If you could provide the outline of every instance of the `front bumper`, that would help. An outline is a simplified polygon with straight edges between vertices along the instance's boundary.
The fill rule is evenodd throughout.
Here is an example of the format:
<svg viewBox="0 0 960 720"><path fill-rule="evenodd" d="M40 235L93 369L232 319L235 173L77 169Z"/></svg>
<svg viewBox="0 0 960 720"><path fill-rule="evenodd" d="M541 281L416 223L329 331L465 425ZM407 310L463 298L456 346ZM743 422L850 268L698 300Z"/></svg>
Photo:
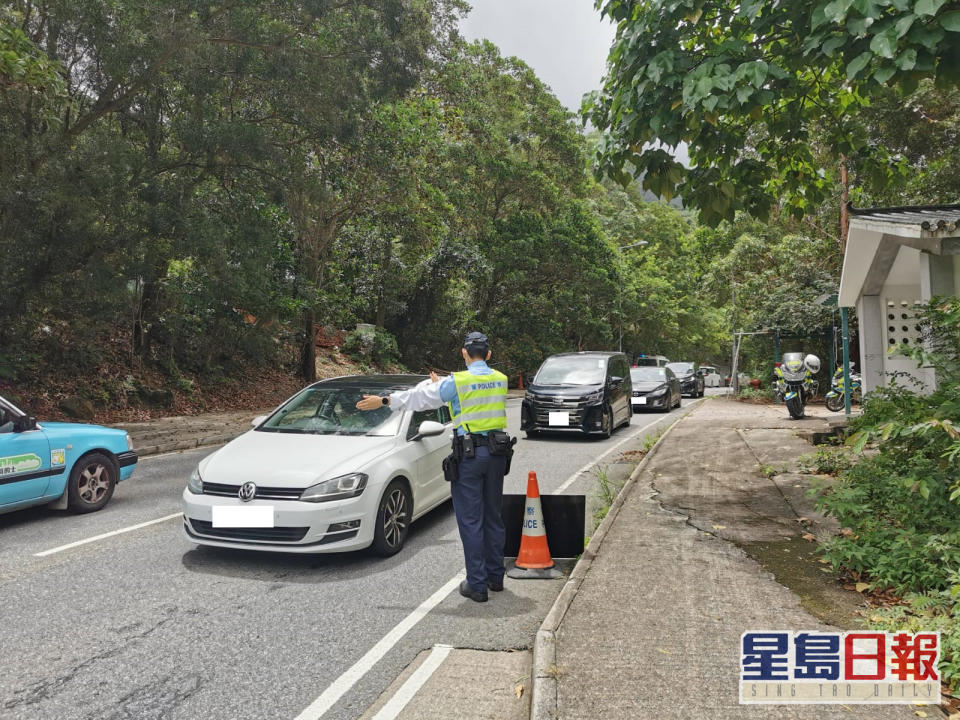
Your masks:
<svg viewBox="0 0 960 720"><path fill-rule="evenodd" d="M699 382L695 379L681 380L681 395L695 395L699 393Z"/></svg>
<svg viewBox="0 0 960 720"><path fill-rule="evenodd" d="M369 486L360 497L326 503L309 503L296 501L258 500L243 502L237 498L193 493L185 489L182 498L185 535L191 542L204 545L266 551L294 553L325 553L340 552L365 548L372 542L378 492ZM224 507L269 506L274 507L274 528L216 528L212 526L214 506ZM356 523L360 524L354 529L330 528L338 524Z"/></svg>
<svg viewBox="0 0 960 720"><path fill-rule="evenodd" d="M656 395L634 395L631 400L634 411L639 411L647 409L663 409L668 408L670 397L670 392L663 392L662 394Z"/></svg>
<svg viewBox="0 0 960 720"><path fill-rule="evenodd" d="M528 431L542 431L587 434L602 433L602 426L603 406L602 402L587 402L568 403L561 405L536 401L525 398L522 403L521 412L521 429ZM569 425L555 424L551 422L550 413L567 413Z"/></svg>
<svg viewBox="0 0 960 720"><path fill-rule="evenodd" d="M135 467L138 461L138 454L134 451L130 450L116 454L117 463L120 470L119 480L127 480L132 474Z"/></svg>

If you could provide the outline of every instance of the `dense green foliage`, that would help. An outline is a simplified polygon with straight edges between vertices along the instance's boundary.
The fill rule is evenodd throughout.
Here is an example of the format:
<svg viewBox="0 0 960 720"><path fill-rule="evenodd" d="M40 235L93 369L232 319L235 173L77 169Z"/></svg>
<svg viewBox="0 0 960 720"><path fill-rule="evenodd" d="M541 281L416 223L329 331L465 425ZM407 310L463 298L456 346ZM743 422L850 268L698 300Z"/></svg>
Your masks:
<svg viewBox="0 0 960 720"><path fill-rule="evenodd" d="M694 225L681 210L644 201L637 189L598 185L587 171L588 143L571 115L524 63L502 57L490 43L465 44L453 30L460 0L316 0L213 6L186 0L142 4L120 0L104 3L6 3L0 21L0 378L25 382L98 375L107 363L118 376L158 367L178 385L188 376L228 376L241 364L279 362L312 378L315 331L329 338L361 321L378 327L372 341L348 333L344 350L386 363L400 359L412 368L452 366L463 331L480 326L494 338L499 365L514 378L552 352L615 347L622 327L625 349L704 359L720 357L721 314L701 282L714 256L698 247ZM650 244L619 253L617 248L644 238Z"/></svg>
<svg viewBox="0 0 960 720"><path fill-rule="evenodd" d="M955 423L960 414L960 299L934 300L925 312L923 322L929 350L920 350L938 370L938 389L923 395L910 388L894 385L874 391L865 398L863 414L852 422L853 433L848 442L854 452L860 452L870 441L877 441L876 452L856 463L821 498L822 507L854 533L834 540L827 546L827 555L835 564L870 576L878 585L917 591L946 588L950 573L960 559L960 433Z"/></svg>
<svg viewBox="0 0 960 720"><path fill-rule="evenodd" d="M860 170L859 183L886 184L898 161L886 146L871 142L860 114L888 84L911 93L924 78L933 78L941 88L954 85L960 75L960 7L944 0L823 0L800 2L673 0L597 0L597 7L619 25L604 88L586 101L583 113L607 135L597 154L601 171L621 180L642 174L644 187L667 197L678 194L711 225L741 209L765 219L773 208L784 207L797 218L814 211L833 194L840 158L851 158ZM687 169L666 151L686 142L692 165Z"/></svg>
<svg viewBox="0 0 960 720"><path fill-rule="evenodd" d="M825 555L836 567L855 574L879 587L890 587L907 595L907 606L877 615L872 621L880 628L942 629L945 662L942 667L945 679L954 686L960 678L960 607L955 603L960 587L957 569L960 565L960 433L956 424L960 415L960 298L933 300L922 317L926 346L915 351L915 358L936 368L939 387L931 394L921 394L909 388L894 386L874 391L866 397L863 414L852 422L854 432L847 441L851 452L858 453L870 442L875 450L848 469L843 461L833 463L840 474L837 481L821 490L819 506L848 529L825 544Z"/></svg>

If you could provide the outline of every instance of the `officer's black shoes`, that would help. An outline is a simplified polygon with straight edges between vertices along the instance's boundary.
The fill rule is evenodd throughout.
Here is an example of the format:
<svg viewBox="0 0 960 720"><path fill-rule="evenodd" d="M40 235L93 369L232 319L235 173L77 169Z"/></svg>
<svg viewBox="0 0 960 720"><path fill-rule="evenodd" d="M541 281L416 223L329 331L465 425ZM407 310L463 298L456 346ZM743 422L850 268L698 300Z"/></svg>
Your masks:
<svg viewBox="0 0 960 720"><path fill-rule="evenodd" d="M459 591L461 595L470 599L476 602L485 602L488 600L488 596L486 592L481 592L473 590L466 580L463 580L459 586Z"/></svg>
<svg viewBox="0 0 960 720"><path fill-rule="evenodd" d="M495 580L488 579L486 582L487 588L491 591L498 592L503 591L504 587L503 582L503 578L499 578L501 579Z"/></svg>

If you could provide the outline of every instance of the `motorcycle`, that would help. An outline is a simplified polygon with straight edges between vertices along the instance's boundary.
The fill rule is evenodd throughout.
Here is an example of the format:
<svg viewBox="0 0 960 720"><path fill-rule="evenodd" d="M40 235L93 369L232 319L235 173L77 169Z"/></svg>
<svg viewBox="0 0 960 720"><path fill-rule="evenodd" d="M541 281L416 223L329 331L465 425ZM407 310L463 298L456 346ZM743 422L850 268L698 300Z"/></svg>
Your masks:
<svg viewBox="0 0 960 720"><path fill-rule="evenodd" d="M831 390L826 394L825 401L826 408L834 413L844 409L844 388L843 367L838 367L833 375L831 383ZM862 403L862 389L861 374L852 372L853 364L851 362L850 383L850 391L851 403Z"/></svg>
<svg viewBox="0 0 960 720"><path fill-rule="evenodd" d="M816 392L818 383L813 380L813 375L820 370L820 361L817 356L810 354L805 356L801 353L784 353L781 365L775 368L776 379L775 384L777 399L784 402L792 419L799 419L804 417L805 405L813 396Z"/></svg>

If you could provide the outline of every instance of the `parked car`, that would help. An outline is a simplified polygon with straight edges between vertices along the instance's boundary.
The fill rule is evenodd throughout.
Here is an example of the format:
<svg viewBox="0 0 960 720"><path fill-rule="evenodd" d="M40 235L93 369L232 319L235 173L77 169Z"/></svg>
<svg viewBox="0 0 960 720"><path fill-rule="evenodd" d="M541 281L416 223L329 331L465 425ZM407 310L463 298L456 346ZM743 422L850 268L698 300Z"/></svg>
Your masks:
<svg viewBox="0 0 960 720"><path fill-rule="evenodd" d="M442 460L449 452L452 426L448 409L413 412L384 407L370 412L357 411L355 404L364 394L382 395L414 386L426 377L410 375L374 375L337 378L314 383L287 400L270 415L253 419L254 428L202 460L191 476L182 495L185 534L190 541L204 545L299 553L327 553L368 548L385 557L401 551L411 523L450 498L450 485L443 479Z"/></svg>
<svg viewBox="0 0 960 720"><path fill-rule="evenodd" d="M703 375L705 387L719 387L723 384L723 380L715 367L700 365L699 369Z"/></svg>
<svg viewBox="0 0 960 720"><path fill-rule="evenodd" d="M674 362L667 365L674 373L680 381L682 394L692 397L703 397L705 390L705 385L703 376L698 370L697 364L692 362Z"/></svg>
<svg viewBox="0 0 960 720"><path fill-rule="evenodd" d="M55 422L40 422L0 396L0 514L36 505L49 504L81 513L96 511L104 507L112 497L117 483L130 477L138 460L128 434L121 430L86 424Z"/></svg>
<svg viewBox="0 0 960 720"><path fill-rule="evenodd" d="M633 412L631 400L632 388L629 365L625 354L617 352L581 352L555 355L544 361L526 392L521 411L521 426L529 439L542 431L575 432L585 434L599 434L608 438L620 425L629 425Z"/></svg>
<svg viewBox="0 0 960 720"><path fill-rule="evenodd" d="M649 366L656 367L664 367L670 362L669 359L661 355L652 355L640 354L635 357L633 367L645 367Z"/></svg>
<svg viewBox="0 0 960 720"><path fill-rule="evenodd" d="M680 382L669 368L663 367L639 367L630 369L633 388L632 399L634 410L657 409L668 411L672 408L681 406L681 387Z"/></svg>

